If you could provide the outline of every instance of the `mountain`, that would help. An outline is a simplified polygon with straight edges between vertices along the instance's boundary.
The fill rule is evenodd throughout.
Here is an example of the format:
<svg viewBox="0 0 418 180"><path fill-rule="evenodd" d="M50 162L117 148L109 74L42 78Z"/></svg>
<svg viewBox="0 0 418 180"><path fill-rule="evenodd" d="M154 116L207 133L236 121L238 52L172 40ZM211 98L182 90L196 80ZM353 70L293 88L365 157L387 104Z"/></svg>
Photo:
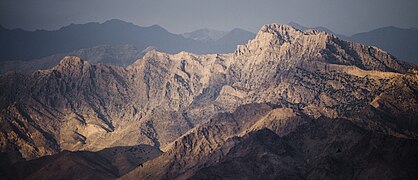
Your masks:
<svg viewBox="0 0 418 180"><path fill-rule="evenodd" d="M127 44L132 44L137 50L141 51L149 47L153 47L167 53L177 53L184 50L191 52L203 54L212 53L232 53L238 44L237 43L245 42L254 37L253 33L239 29L235 29L227 33L209 30L201 30L193 32L188 35L179 35L171 33L159 26L155 25L148 27L143 27L119 20L114 19L101 23L74 24L52 31L39 30L33 31L27 31L19 29L10 30L0 27L0 47L2 50L0 53L0 61L7 61L24 60L22 61L34 60L54 55L71 54L71 52L81 49L87 49L99 46L121 46ZM214 38L214 41L198 40L202 34L208 38ZM224 36L232 41L225 42L226 39L220 38ZM190 36L190 38L186 38L182 36Z"/></svg>
<svg viewBox="0 0 418 180"><path fill-rule="evenodd" d="M228 102L228 107L235 103L232 113L221 113L181 137L165 148L163 155L145 163L143 168L137 168L121 179L143 178L160 179L215 179L219 178L234 179L244 178L267 179L325 179L374 178L410 178L418 176L413 169L417 167L415 163L418 144L416 132L417 122L413 115L417 110L417 98L414 94L418 87L416 74L405 74L405 66L385 52L376 48L345 42L330 34L310 30L302 32L287 26L273 24L264 26L255 39L237 49L235 63L230 66L231 84L222 89L216 103ZM395 94L409 94L407 98L396 101L392 99ZM388 84L383 82L394 82L393 86ZM250 103L269 103L243 105ZM402 131L412 133L403 135ZM409 87L401 90L403 85Z"/></svg>
<svg viewBox="0 0 418 180"><path fill-rule="evenodd" d="M4 61L0 62L0 72L1 74L5 73L9 71L15 71L21 73L27 73L29 74L37 70L43 70L52 68L58 64L65 56L77 56L83 59L88 59L92 63L97 63L108 64L126 67L142 57L146 52L154 48L148 48L141 52L136 48L133 45L127 44L125 45L104 45L88 48L77 50L72 52L57 54L50 56L34 60L26 61Z"/></svg>
<svg viewBox="0 0 418 180"><path fill-rule="evenodd" d="M150 46L153 46L163 51L174 53L184 49L192 51L205 50L201 47L200 43L169 32L158 25L154 25L149 27L142 27L119 20L113 19L100 24L99 23L73 24L54 31L36 30L38 31L27 31L19 29L9 30L2 28L0 32L1 41L0 46L3 50L0 54L1 61L10 60L27 60L40 58L54 54L70 52L78 49L89 48L102 45L110 45L133 44L137 49L142 50Z"/></svg>
<svg viewBox="0 0 418 180"><path fill-rule="evenodd" d="M385 27L377 29L367 32L355 34L350 37L350 40L355 42L376 46L388 51L392 54L401 59L418 65L418 54L415 47L418 47L418 29L407 29L390 26L391 27Z"/></svg>
<svg viewBox="0 0 418 180"><path fill-rule="evenodd" d="M130 171L116 176L123 179L282 179L417 179L418 122L415 116L418 112L418 66L403 62L379 48L345 41L331 34L314 30L301 31L288 25L270 24L263 26L254 38L243 45L238 46L234 53L201 55L185 52L169 54L151 50L134 63L126 67L101 64L94 64L74 56L66 56L52 69L40 70L28 75L10 72L0 76L0 149L9 161L1 169L8 169L21 163L41 160L49 155L66 158L66 151L86 151L95 154L100 150L124 146L149 145L163 153ZM49 171L41 170L48 165L41 164L42 168L24 176L37 178L39 173L46 174L60 172L53 168ZM106 162L102 164L109 169L118 169L118 165ZM84 160L80 162L83 166L97 160ZM55 163L62 164L60 158L52 158ZM115 178L115 173L108 173L108 178Z"/></svg>
<svg viewBox="0 0 418 180"><path fill-rule="evenodd" d="M418 47L418 30L413 28L407 29L390 26L376 29L368 32L358 33L351 36L347 36L335 33L328 29L324 27L319 26L312 28L305 27L294 22L290 22L289 25L301 30L314 29L319 31L323 31L332 34L334 34L340 38L345 40L359 43L367 45L374 46L381 48L387 51L402 60L406 61L410 63L418 64L418 54L415 47Z"/></svg>
<svg viewBox="0 0 418 180"><path fill-rule="evenodd" d="M198 41L205 42L213 42L218 40L227 34L229 32L223 31L215 30L204 28L206 29L200 29L190 32L182 34L182 36L186 38L191 39Z"/></svg>

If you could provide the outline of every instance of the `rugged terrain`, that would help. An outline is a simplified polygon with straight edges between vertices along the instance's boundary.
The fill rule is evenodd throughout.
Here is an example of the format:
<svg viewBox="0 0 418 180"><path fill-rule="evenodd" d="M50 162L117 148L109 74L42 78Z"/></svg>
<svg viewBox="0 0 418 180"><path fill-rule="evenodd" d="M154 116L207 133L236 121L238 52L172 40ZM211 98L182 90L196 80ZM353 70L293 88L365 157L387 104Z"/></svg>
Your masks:
<svg viewBox="0 0 418 180"><path fill-rule="evenodd" d="M15 167L22 163L30 167L30 162L47 161L51 164L68 161L64 159L74 154L66 151L89 151L95 155L103 149L123 146L150 145L162 151L161 155L126 173L106 169L109 178L121 177L125 179L141 178L164 179L211 179L215 178L236 179L278 179L366 179L412 179L417 178L418 122L418 79L416 66L398 60L388 53L378 48L344 41L331 34L313 30L300 31L288 25L270 24L262 27L254 39L238 47L235 53L200 55L184 52L168 54L153 50L131 65L124 67L91 63L74 56L67 56L56 66L51 69L37 71L30 75L7 73L0 77L1 150ZM40 178L41 169L26 173L26 177ZM73 155L85 160L84 155ZM25 163L19 161L34 159Z"/></svg>

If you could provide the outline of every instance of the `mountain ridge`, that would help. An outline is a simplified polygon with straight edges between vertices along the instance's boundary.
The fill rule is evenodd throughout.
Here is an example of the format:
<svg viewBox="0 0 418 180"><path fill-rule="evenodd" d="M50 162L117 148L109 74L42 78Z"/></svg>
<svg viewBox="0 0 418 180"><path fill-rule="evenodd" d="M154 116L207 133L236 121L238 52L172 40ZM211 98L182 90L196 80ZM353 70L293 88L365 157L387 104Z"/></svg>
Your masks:
<svg viewBox="0 0 418 180"><path fill-rule="evenodd" d="M103 44L92 48L90 48L77 50L72 52L57 54L39 59L35 60L27 60L30 65L26 65L26 61L17 61L14 59L10 61L5 61L1 62L1 73L11 70L16 70L20 72L25 72L30 73L38 69L46 69L51 67L63 57L63 55L77 55L83 51L90 51L90 53L102 53L104 56L102 61L105 63L127 66L133 61L142 57L137 53L131 55L134 56L127 60L120 61L111 57L117 55L114 53L102 51L96 47L110 46L115 49L122 47L124 45L111 45L108 43ZM255 34L245 31L241 31L236 35L233 30L217 41L205 42L187 42L184 44L191 44L192 49L188 49L187 47L182 47L183 50L191 50L196 53L217 53L226 52L231 53L236 49L236 45L243 44L248 40L253 38ZM338 34L335 35L341 39L359 42L369 45L374 45L380 47L382 47L390 52L395 54L395 56L416 64L416 63L413 57L415 52L409 47L414 47L412 44L404 48L397 48L406 44L398 43L395 46L393 43L388 45L387 41L395 41L394 38L398 34L412 34L408 32L402 33L394 33L380 37L376 40L370 39L370 36L374 36L374 30L365 34L363 33L359 33L357 38L345 36ZM121 20L113 19L100 24L101 23L74 24L60 28L66 31L73 31L70 29L78 29L87 26L101 27L102 25L110 28L114 26L139 28L152 29L166 34L170 32L157 25L145 27L140 27L133 24ZM308 28L293 22L287 24L289 24L301 30L314 29L327 32L334 35L335 33L328 29L322 27ZM81 56L85 59L96 62L101 60L97 58L89 56ZM141 49L146 47L141 45L137 48L133 44L133 49L139 49L136 51L141 51ZM55 33L55 31L36 30L41 32ZM416 38L409 38L400 42L408 42ZM151 45L154 43L147 42L143 42L147 45ZM166 48L158 48L162 51L166 51ZM7 33L8 29L3 29L1 30ZM11 50L6 52L14 53ZM175 43L176 47L180 43ZM98 52L93 52L96 48ZM23 30L16 30L19 31L26 32ZM23 55L28 53L19 53ZM136 53L131 51L128 53ZM133 42L131 39L129 42Z"/></svg>
<svg viewBox="0 0 418 180"><path fill-rule="evenodd" d="M0 55L0 61L27 60L36 59L59 53L64 53L80 49L104 45L110 45L133 44L137 49L142 50L152 46L162 51L170 53L176 53L185 50L197 53L226 53L233 50L237 44L244 39L249 38L247 34L242 35L237 41L233 39L229 42L221 41L219 42L215 41L208 43L186 38L181 35L170 33L165 29L158 25L154 25L146 27L141 27L125 21L113 19L100 23L72 24L59 29L50 31L44 30L28 31L20 29L9 30L2 27L0 37L3 39L0 46L4 50ZM25 53L21 53L24 49Z"/></svg>

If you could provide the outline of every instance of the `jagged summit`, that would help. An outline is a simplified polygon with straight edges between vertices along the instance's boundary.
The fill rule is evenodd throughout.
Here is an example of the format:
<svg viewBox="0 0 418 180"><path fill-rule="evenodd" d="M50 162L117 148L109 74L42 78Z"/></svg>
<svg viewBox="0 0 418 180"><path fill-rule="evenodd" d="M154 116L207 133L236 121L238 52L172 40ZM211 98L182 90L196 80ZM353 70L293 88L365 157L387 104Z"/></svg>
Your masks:
<svg viewBox="0 0 418 180"><path fill-rule="evenodd" d="M86 64L88 64L88 62L84 60L83 61L80 57L76 56L65 56L59 63L55 68L64 67L72 66L76 66L78 67L82 66Z"/></svg>
<svg viewBox="0 0 418 180"><path fill-rule="evenodd" d="M311 51L320 49L325 47L325 43L327 39L330 35L326 33L313 30L302 31L295 28L291 26L283 24L268 24L261 27L255 38L256 39L251 40L245 45L238 46L236 54L241 55L248 53L263 53L266 51L278 53L283 53L283 49L292 49L296 48L299 50L303 50L303 49ZM293 52L296 53L308 53L305 51L301 51L299 52Z"/></svg>
<svg viewBox="0 0 418 180"><path fill-rule="evenodd" d="M272 24L267 24L262 26L259 31L258 34L259 35L263 33L270 33L275 35L280 38L287 39L293 36L297 33L301 33L304 32L291 26L284 24L280 24L274 23Z"/></svg>
<svg viewBox="0 0 418 180"><path fill-rule="evenodd" d="M318 36L323 35L321 36L326 35L331 36L328 33L315 30L301 30L292 26L285 24L280 24L275 23L271 24L267 24L262 26L259 31L257 35L256 39L261 38L262 38L264 33L272 34L274 38L277 38L282 40L286 42L292 42L298 38L299 37L304 35L308 36L309 35L316 35Z"/></svg>
<svg viewBox="0 0 418 180"><path fill-rule="evenodd" d="M73 73L79 74L86 70L88 68L85 68L91 65L88 61L86 61L81 59L80 57L76 56L66 56L59 62L60 63L51 69L54 70L64 73L73 74L75 74Z"/></svg>
<svg viewBox="0 0 418 180"><path fill-rule="evenodd" d="M146 52L142 59L142 60L146 59L159 59L163 57L166 57L170 54L162 52L157 50L158 49L150 49L150 50ZM136 60L138 61L136 62L141 61L141 59L140 60Z"/></svg>
<svg viewBox="0 0 418 180"><path fill-rule="evenodd" d="M313 61L322 62L330 64L337 64L355 66L365 70L393 71L405 73L410 67L409 65L397 60L397 59L388 53L376 47L363 45L342 40L335 35L320 31L314 30L308 30L302 31L288 25L282 24L267 24L262 26L255 39L249 41L246 45L238 45L235 55L240 56L248 56L257 57L257 62L261 59L288 59L282 62L287 66L297 66L303 64L304 61Z"/></svg>
<svg viewBox="0 0 418 180"><path fill-rule="evenodd" d="M80 57L76 56L65 56L60 62L59 64L65 64L84 63L84 59L83 61Z"/></svg>

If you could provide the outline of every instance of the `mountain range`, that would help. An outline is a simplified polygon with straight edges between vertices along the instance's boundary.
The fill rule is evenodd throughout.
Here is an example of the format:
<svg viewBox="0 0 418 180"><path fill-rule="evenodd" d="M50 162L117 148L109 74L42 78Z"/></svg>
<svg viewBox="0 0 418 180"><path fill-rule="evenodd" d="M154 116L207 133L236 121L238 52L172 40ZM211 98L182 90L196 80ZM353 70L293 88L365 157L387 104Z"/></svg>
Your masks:
<svg viewBox="0 0 418 180"><path fill-rule="evenodd" d="M192 40L187 40L181 36L170 33L158 25L154 25L149 27L142 27L119 20L110 20L101 24L97 23L77 24L73 24L54 31L36 30L38 31L28 31L17 29L11 31L0 27L0 35L2 40L0 46L3 50L0 55L2 61L7 60L25 60L36 59L59 53L64 53L80 49L103 45L133 44L137 49L142 50L154 44L158 44L158 48L167 52L175 52L186 49L191 46L199 46L194 44Z"/></svg>
<svg viewBox="0 0 418 180"><path fill-rule="evenodd" d="M51 68L56 65L64 56L73 55L86 59L93 63L99 63L110 64L120 66L126 66L131 64L138 59L149 49L157 49L161 51L174 53L183 50L198 53L230 53L234 51L237 45L242 44L253 38L256 34L240 29L236 28L230 31L220 31L203 29L180 35L173 34L157 25L146 27L141 27L119 20L114 19L101 23L73 24L54 31L36 30L38 31L8 30L0 27L0 47L5 50L0 52L0 73L5 73L9 71L17 71L23 73L31 73L35 70L42 70Z"/></svg>
<svg viewBox="0 0 418 180"><path fill-rule="evenodd" d="M141 58L126 67L104 64L95 64L75 56L66 56L53 68L26 74L11 72L0 75L0 144L2 164L0 173L7 178L45 179L66 177L96 179L333 179L418 179L418 119L418 67L400 60L380 48L345 41L333 34L315 30L300 30L289 25L268 24L261 27L255 38L237 47L233 53L201 55L183 51L173 54L150 50Z"/></svg>
<svg viewBox="0 0 418 180"><path fill-rule="evenodd" d="M230 31L223 31L208 29L201 29L191 32L179 35L171 33L157 25L146 27L142 27L119 20L114 19L101 23L73 24L54 31L36 30L38 31L10 30L0 27L0 34L1 38L0 45L4 51L0 52L0 73L4 73L8 71L16 71L26 73L31 73L35 70L53 68L65 55L74 55L90 61L94 63L102 63L120 66L126 66L132 63L141 57L147 48L151 47L164 52L172 53L176 53L182 50L197 53L231 53L235 50L237 45L244 44L249 40L255 37L253 33L242 29L236 28ZM341 35L321 26L310 28L300 25L294 22L290 22L289 25L302 30L313 29L333 34L344 40L370 45L376 46L385 50L403 60L411 63L418 64L418 53L414 50L418 45L418 31L415 29L405 29L393 27L380 28L369 32L361 33L350 36ZM89 53L95 57L89 56L85 53Z"/></svg>
<svg viewBox="0 0 418 180"><path fill-rule="evenodd" d="M226 33L216 41L207 42L196 40L192 38L186 38L181 35L174 34L157 25L147 27L143 27L119 20L114 19L101 23L73 24L54 31L39 30L33 31L27 31L19 29L10 30L0 27L0 48L4 50L0 52L0 61L11 60L26 60L37 59L60 53L65 53L85 48L89 48L102 45L116 45L131 44L141 51L151 46L164 52L171 53L176 53L182 51L188 51L201 54L212 53L230 53L235 50L237 43L242 43L254 37L254 34L244 30L236 29Z"/></svg>
<svg viewBox="0 0 418 180"><path fill-rule="evenodd" d="M26 61L21 60L7 61L0 61L0 73L5 73L11 71L15 71L19 73L31 74L33 72L37 70L43 70L52 68L58 64L65 56L75 56L79 57L83 59L88 59L92 63L97 63L114 65L126 67L142 57L147 51L154 49L153 47L149 47L146 49L141 51L137 49L134 45L128 44L121 45L102 45L90 48L86 48L66 53L62 53L56 54L38 59Z"/></svg>

